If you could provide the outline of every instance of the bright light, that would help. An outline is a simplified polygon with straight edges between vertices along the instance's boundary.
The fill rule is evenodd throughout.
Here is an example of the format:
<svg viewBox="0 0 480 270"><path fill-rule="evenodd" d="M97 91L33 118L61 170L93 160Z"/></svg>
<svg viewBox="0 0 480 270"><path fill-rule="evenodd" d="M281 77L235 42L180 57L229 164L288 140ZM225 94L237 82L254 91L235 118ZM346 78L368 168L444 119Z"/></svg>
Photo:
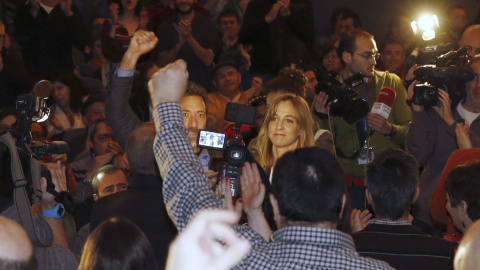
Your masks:
<svg viewBox="0 0 480 270"><path fill-rule="evenodd" d="M436 28L438 30L439 26L438 19L436 15L422 15L418 21L412 21L411 24L412 29L415 35L419 35L421 34L423 40L427 41L435 38L435 32Z"/></svg>
<svg viewBox="0 0 480 270"><path fill-rule="evenodd" d="M435 31L433 30L428 30L422 33L422 39L426 41L431 40L435 38Z"/></svg>
<svg viewBox="0 0 480 270"><path fill-rule="evenodd" d="M419 28L424 31L431 30L435 26L435 22L432 16L427 15L423 15L419 20Z"/></svg>
<svg viewBox="0 0 480 270"><path fill-rule="evenodd" d="M417 35L418 31L417 25L416 21L412 21L411 24L412 29L415 35Z"/></svg>

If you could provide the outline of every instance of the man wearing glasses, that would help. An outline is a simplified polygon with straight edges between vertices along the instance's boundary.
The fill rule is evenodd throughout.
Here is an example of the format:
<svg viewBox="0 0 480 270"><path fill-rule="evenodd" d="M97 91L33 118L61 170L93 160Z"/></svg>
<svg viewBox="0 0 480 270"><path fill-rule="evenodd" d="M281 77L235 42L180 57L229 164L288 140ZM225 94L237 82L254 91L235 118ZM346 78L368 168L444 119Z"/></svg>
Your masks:
<svg viewBox="0 0 480 270"><path fill-rule="evenodd" d="M330 121L332 125L336 148L337 156L346 177L345 182L349 188L349 192L352 198L352 207L364 209L364 165L373 158L375 153L391 148L400 148L404 143L405 137L411 117L411 110L406 103L406 91L399 77L394 74L375 70L376 63L379 55L373 35L361 29L356 29L341 38L339 45L339 51L342 61L345 65L345 70L342 79L346 79L358 73L363 75L365 83L355 88L360 98L366 99L371 109L383 87L393 88L396 92L396 98L392 106L388 119L376 113L370 113L364 118L352 124L348 124L342 117L331 117ZM327 102L328 96L321 91L314 110L324 119L318 121L323 128L329 128L327 113ZM369 129L374 130L373 135L369 136ZM353 190L358 191L355 195Z"/></svg>

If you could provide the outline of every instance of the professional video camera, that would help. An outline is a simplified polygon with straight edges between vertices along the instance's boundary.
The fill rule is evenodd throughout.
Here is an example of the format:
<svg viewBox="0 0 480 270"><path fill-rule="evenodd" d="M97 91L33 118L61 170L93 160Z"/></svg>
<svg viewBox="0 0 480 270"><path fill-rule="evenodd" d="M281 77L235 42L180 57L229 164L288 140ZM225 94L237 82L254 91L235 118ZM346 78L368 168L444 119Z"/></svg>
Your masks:
<svg viewBox="0 0 480 270"><path fill-rule="evenodd" d="M254 162L254 160L244 144L242 135L240 131L242 124L253 125L256 112L256 107L232 103L228 103L226 108L224 120L236 123L232 128L235 132L227 143L226 139L226 135L227 134L204 130L200 130L197 139L197 147L223 151L224 164L222 166L222 170L218 175L228 177L231 179L231 184L232 196L240 196L239 182L239 178L241 174L241 166L245 161Z"/></svg>
<svg viewBox="0 0 480 270"><path fill-rule="evenodd" d="M320 92L325 92L328 96L327 105L330 101L330 114L333 116L338 116L342 117L350 124L351 124L366 116L369 111L369 105L365 100L357 97L358 93L354 88L364 83L363 76L359 73L356 74L348 78L342 83L336 78L335 74L330 73L324 74L317 85L315 90L317 94Z"/></svg>
<svg viewBox="0 0 480 270"><path fill-rule="evenodd" d="M50 246L53 242L53 235L51 229L48 224L39 214L38 218L45 237L38 236L39 231L34 228L34 221L35 217L32 212L31 205L35 204L38 210L38 203L41 199L43 195L40 187L40 178L44 176L47 180L47 191L55 196L55 200L60 200L62 196L55 191L55 186L52 181L51 175L46 166L38 161L41 155L66 153L68 150L68 145L63 142L36 142L32 141L30 131L32 122L42 122L48 119L49 115L52 114L52 105L49 101L48 96L52 89L52 85L47 81L41 81L36 84L34 89L35 95L24 94L17 97L16 105L16 110L17 122L13 129L3 132L0 137L0 159L3 162L1 168L3 169L0 173L3 181L9 181L13 182L14 192L14 199L18 212L21 226L23 226L33 243L38 246Z"/></svg>
<svg viewBox="0 0 480 270"><path fill-rule="evenodd" d="M465 94L465 83L474 79L475 75L474 71L468 66L469 62L469 56L465 49L461 48L457 51L451 51L436 58L436 65L423 65L418 67L413 71L416 78L420 83L414 87L414 94L412 102L415 104L429 107L439 105L441 104L438 99L438 87L448 92L453 103L456 104L464 98Z"/></svg>

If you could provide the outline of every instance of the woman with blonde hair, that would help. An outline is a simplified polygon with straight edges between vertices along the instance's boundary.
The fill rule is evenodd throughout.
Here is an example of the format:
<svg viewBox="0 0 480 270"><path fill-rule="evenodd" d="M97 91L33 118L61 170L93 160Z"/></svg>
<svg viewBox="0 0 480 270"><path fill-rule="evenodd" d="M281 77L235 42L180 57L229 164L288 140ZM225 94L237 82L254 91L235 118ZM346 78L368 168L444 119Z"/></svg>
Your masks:
<svg viewBox="0 0 480 270"><path fill-rule="evenodd" d="M259 163L267 173L273 168L277 160L285 153L299 148L315 146L315 142L313 130L313 121L308 104L303 98L293 94L283 94L274 100L269 109L266 115L264 124L261 129L257 139L258 159Z"/></svg>

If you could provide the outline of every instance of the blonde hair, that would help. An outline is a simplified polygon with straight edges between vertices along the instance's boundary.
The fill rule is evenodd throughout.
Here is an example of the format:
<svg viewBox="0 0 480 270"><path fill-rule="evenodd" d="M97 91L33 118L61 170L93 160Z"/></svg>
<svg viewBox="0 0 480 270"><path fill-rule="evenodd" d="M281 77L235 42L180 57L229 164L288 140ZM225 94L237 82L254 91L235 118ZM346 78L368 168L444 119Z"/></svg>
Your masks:
<svg viewBox="0 0 480 270"><path fill-rule="evenodd" d="M259 163L267 173L270 169L274 166L275 162L273 154L273 145L269 137L268 130L269 123L275 114L278 107L279 103L287 101L291 102L297 113L298 120L300 127L299 139L297 143L297 148L302 148L315 146L315 143L313 131L313 119L307 102L301 97L291 94L282 94L272 103L267 112L264 123L259 133L257 143L257 147L259 154Z"/></svg>

